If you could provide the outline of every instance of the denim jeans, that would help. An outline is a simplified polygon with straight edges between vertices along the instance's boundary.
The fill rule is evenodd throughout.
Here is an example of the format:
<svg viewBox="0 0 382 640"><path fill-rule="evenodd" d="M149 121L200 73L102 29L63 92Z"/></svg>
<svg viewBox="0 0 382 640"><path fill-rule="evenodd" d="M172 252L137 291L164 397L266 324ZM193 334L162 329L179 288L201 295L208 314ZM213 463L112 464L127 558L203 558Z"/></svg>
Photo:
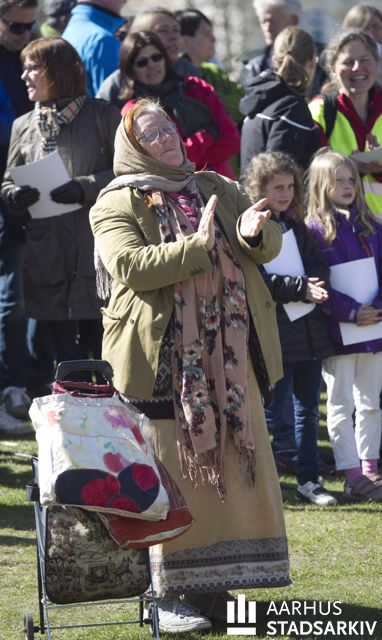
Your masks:
<svg viewBox="0 0 382 640"><path fill-rule="evenodd" d="M318 475L318 447L317 443L319 416L319 402L322 378L321 377L321 360L315 360L284 364L284 377L277 382L274 391L273 403L265 410L267 422L276 431L282 427L283 421L283 409L285 395L291 382L293 386L293 398L295 422L295 436L297 453L296 462L296 472L298 483L303 484L310 480L315 480Z"/></svg>
<svg viewBox="0 0 382 640"><path fill-rule="evenodd" d="M22 283L22 264L24 245L14 243L7 246L0 246L0 388L2 389L7 386L17 386L22 387L26 385L26 320L24 314Z"/></svg>

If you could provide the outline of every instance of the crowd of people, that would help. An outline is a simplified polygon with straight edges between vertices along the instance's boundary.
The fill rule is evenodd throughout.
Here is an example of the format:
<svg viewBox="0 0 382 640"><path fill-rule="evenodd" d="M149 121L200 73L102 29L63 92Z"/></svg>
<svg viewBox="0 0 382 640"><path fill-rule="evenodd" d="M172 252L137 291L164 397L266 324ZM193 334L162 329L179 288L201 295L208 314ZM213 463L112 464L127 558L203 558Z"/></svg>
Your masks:
<svg viewBox="0 0 382 640"><path fill-rule="evenodd" d="M319 405L323 379L327 390L327 426L336 469L345 475L344 494L348 499L382 502L382 477L378 471L381 444L382 336L382 105L381 78L382 14L374 5L357 4L348 11L338 34L323 48L301 25L301 0L253 0L265 43L264 50L246 58L239 79L232 80L217 62L212 20L197 9L148 8L127 19L121 13L126 0L44 0L45 22L37 25L38 0L0 0L0 434L21 435L31 432L28 414L31 398L49 393L56 363L65 360L105 357L113 367L116 388L148 416L154 448L181 488L196 522L190 531L175 541L152 547L152 579L159 598L160 630L175 632L209 629L213 618L224 620L229 589L288 585L290 580L281 495L272 453L287 434L294 453L297 500L329 508L338 501L323 485L318 456ZM63 177L58 185L48 167L54 159Z"/></svg>

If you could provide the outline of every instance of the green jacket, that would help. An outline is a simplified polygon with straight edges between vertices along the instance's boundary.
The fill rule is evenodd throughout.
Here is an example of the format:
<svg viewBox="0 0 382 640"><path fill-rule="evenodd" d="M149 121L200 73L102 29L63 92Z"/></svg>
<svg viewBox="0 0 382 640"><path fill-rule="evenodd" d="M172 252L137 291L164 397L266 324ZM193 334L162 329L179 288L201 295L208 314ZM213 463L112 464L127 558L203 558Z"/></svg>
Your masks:
<svg viewBox="0 0 382 640"><path fill-rule="evenodd" d="M149 206L140 190L125 187L119 190L111 191L102 196L90 211L90 222L103 263L115 281L112 295L108 306L102 310L104 321L103 357L111 363L114 371L114 384L119 391L143 399L150 399L154 388L162 339L173 312L173 285L199 274L213 270L209 257L197 233L174 243L162 244L155 210ZM248 196L238 184L213 172L198 172L195 177L205 203L213 193L219 197L216 213L244 273L248 303L264 357L270 384L274 384L282 375L281 354L275 312L275 305L267 287L256 265L269 261L278 254L281 246L281 235L278 224L268 221L262 231L262 239L257 247L250 247L237 231L239 217L251 204Z"/></svg>

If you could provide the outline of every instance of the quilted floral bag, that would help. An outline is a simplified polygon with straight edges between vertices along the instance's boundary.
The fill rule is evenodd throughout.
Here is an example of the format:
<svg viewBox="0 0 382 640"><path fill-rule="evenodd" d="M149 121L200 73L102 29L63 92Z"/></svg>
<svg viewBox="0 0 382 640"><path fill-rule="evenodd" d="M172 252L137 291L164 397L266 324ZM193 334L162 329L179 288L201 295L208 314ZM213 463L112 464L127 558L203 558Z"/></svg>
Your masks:
<svg viewBox="0 0 382 640"><path fill-rule="evenodd" d="M150 442L143 434L142 429L147 419L144 415L136 412L121 401L117 393L102 393L99 384L96 395L89 395L86 389L79 393L74 392L61 383L52 395L34 399L30 411L30 416L35 429L38 444L40 500L42 505L57 504L76 506L99 512L152 521L158 521L167 517L169 506L169 498L163 485ZM82 387L86 386L97 387L83 382Z"/></svg>

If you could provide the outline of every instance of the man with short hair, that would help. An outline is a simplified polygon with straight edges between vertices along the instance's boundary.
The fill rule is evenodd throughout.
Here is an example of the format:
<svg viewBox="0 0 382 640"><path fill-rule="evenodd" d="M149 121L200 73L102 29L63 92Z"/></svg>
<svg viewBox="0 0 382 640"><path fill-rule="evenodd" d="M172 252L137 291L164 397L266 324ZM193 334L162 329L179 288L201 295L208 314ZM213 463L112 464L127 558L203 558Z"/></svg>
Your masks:
<svg viewBox="0 0 382 640"><path fill-rule="evenodd" d="M21 267L24 236L22 225L7 209L4 202L0 200L0 433L19 435L31 431L31 425L26 422L30 401L24 390L26 379L25 361L26 355L26 322L24 317L21 284ZM31 110L33 106L28 97L25 85L21 79L22 67L19 54L29 41L37 18L38 0L0 0L0 184L6 165L12 123L15 118Z"/></svg>
<svg viewBox="0 0 382 640"><path fill-rule="evenodd" d="M296 26L299 24L302 12L302 6L300 0L253 0L253 4L264 38L266 46L262 50L252 57L245 59L246 64L240 75L240 81L244 86L248 86L251 82L253 78L263 71L270 68L272 64L273 46L274 41L279 33L287 26Z"/></svg>
<svg viewBox="0 0 382 640"><path fill-rule="evenodd" d="M115 34L127 20L119 14L126 0L78 0L77 4L73 10L67 26L62 35L77 51L83 61L87 75L89 94L94 97L103 81L107 77L119 67L119 54L121 43Z"/></svg>

